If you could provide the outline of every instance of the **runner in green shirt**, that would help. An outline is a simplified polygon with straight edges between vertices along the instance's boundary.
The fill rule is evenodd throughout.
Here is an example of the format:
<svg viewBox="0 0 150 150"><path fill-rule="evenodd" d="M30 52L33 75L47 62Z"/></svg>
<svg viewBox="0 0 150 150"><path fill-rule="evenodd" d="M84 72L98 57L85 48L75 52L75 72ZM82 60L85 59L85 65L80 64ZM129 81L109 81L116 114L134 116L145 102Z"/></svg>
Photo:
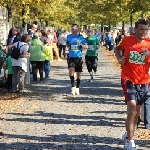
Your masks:
<svg viewBox="0 0 150 150"><path fill-rule="evenodd" d="M87 42L88 46L88 47L85 58L86 58L86 63L87 69L90 75L91 79L88 81L91 82L93 81L93 70L96 74L97 69L98 59L97 57L98 55L99 46L100 47L98 39L92 34L92 30L90 29L87 30L87 36L89 37L85 38Z"/></svg>

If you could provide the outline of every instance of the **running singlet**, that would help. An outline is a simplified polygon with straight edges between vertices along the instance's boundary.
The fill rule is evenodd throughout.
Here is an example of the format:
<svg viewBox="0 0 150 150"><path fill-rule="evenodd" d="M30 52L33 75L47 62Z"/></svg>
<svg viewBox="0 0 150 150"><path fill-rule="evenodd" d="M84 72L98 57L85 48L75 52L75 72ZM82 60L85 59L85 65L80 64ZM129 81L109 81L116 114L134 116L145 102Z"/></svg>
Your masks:
<svg viewBox="0 0 150 150"><path fill-rule="evenodd" d="M86 40L88 45L87 53L86 51L86 56L97 56L96 49L97 51L97 46L99 43L98 39L94 36L93 36L89 38L87 36Z"/></svg>
<svg viewBox="0 0 150 150"><path fill-rule="evenodd" d="M71 34L67 36L67 45L69 45L69 47L68 52L69 50L68 56L71 58L81 58L82 56L82 47L81 46L77 44L77 39L81 44L86 45L87 43L85 39L84 39L82 35L78 34L80 35L73 35Z"/></svg>
<svg viewBox="0 0 150 150"><path fill-rule="evenodd" d="M124 52L125 59L125 63L122 67L121 75L122 79L129 80L134 84L144 84L149 82L149 73L148 75L150 62L150 57L146 56L142 54L142 48L147 48L150 52L150 42L146 39L141 42L137 42L135 37L134 35L132 36L125 36L122 41L118 44L117 49L125 51Z"/></svg>

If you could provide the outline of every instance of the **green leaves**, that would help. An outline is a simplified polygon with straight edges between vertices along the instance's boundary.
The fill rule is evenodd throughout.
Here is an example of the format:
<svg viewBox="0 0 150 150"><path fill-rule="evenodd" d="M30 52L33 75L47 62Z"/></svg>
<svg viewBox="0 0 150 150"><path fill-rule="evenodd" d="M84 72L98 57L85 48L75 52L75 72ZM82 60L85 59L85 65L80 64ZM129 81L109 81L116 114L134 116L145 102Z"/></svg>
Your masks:
<svg viewBox="0 0 150 150"><path fill-rule="evenodd" d="M64 27L68 28L69 24L76 22L80 23L80 25L90 24L94 23L115 24L122 21L126 21L124 22L129 24L131 12L133 16L133 21L135 21L135 19L141 18L141 14L149 14L149 9L150 1L148 0L94 0L80 0L76 1L70 0L57 0L59 1L53 0L49 1L43 0L13 0L15 1L9 0L1 0L1 5L5 7L8 5L12 6L13 20L14 23L17 19L19 23L20 22L22 18L26 19L31 21L36 19L38 21L41 19L48 20L50 24L57 24L59 27L59 24ZM24 5L25 11L25 12L23 16L21 14L23 7Z"/></svg>

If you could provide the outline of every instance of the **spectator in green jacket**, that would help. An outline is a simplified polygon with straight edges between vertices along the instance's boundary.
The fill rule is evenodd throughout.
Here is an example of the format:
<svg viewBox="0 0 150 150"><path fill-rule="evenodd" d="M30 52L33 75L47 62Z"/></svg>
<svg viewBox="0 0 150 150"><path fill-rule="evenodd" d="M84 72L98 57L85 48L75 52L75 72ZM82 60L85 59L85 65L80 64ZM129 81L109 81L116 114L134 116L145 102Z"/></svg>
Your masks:
<svg viewBox="0 0 150 150"><path fill-rule="evenodd" d="M40 80L41 81L43 80L43 76L44 62L45 60L43 52L44 48L43 42L39 39L39 33L37 32L35 32L31 41L30 50L29 48L30 56L30 62L32 66L32 70L33 78L34 81L37 81L37 74L39 68Z"/></svg>

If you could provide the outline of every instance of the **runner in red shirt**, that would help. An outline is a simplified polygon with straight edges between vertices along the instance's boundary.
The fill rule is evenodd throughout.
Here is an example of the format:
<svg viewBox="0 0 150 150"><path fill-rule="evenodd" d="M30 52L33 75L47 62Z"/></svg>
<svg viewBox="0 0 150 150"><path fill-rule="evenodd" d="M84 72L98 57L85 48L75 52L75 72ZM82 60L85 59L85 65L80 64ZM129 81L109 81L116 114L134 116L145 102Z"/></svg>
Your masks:
<svg viewBox="0 0 150 150"><path fill-rule="evenodd" d="M135 21L135 26L134 31L135 29L135 35L129 36L125 36L121 42L120 42L116 48L116 56L119 63L122 67L121 76L121 82L123 90L125 95L125 99L127 104L127 119L125 124L127 133L126 131L124 135L123 134L123 139L125 143L124 148L127 150L136 150L135 144L133 139L134 137L135 125L136 125L141 106L143 103L148 90L149 74L148 75L149 67L150 57L146 56L147 53L147 56L150 50L150 43L146 38L148 34L148 23L143 19L141 19L136 22Z"/></svg>

